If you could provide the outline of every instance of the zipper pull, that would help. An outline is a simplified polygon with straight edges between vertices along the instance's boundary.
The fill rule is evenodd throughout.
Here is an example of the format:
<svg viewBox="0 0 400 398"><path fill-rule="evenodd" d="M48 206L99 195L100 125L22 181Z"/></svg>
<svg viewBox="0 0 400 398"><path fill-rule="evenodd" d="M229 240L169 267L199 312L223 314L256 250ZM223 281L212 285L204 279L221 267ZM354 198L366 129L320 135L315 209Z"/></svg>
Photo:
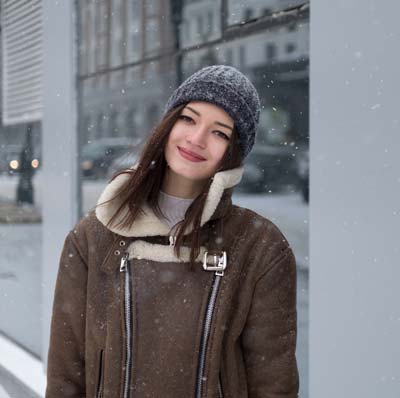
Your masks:
<svg viewBox="0 0 400 398"><path fill-rule="evenodd" d="M169 245L171 246L175 246L176 240L176 236L174 236L170 235L169 238Z"/></svg>
<svg viewBox="0 0 400 398"><path fill-rule="evenodd" d="M227 265L227 256L226 251L222 251L220 255L213 254L208 254L208 252L204 252L203 265L203 269L207 271L215 271L216 276L223 276ZM210 255L213 259L213 265L209 265L207 261Z"/></svg>
<svg viewBox="0 0 400 398"><path fill-rule="evenodd" d="M125 272L127 267L128 260L129 254L127 251L121 259L120 266L120 272Z"/></svg>

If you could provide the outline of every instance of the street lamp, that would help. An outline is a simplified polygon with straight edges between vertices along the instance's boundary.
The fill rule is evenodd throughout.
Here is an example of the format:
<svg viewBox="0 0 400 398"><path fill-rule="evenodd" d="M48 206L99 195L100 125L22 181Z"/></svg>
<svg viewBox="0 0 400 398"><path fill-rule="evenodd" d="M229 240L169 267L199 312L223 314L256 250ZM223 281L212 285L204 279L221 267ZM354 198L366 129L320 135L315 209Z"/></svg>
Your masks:
<svg viewBox="0 0 400 398"><path fill-rule="evenodd" d="M170 0L171 14L171 19L175 42L174 41L176 53L176 74L177 85L178 87L183 80L182 67L182 55L180 51L181 47L180 33L180 29L182 21L183 0Z"/></svg>
<svg viewBox="0 0 400 398"><path fill-rule="evenodd" d="M27 132L26 137L25 144L20 154L20 177L19 182L17 188L17 203L19 204L26 203L33 204L34 200L34 194L32 182L32 178L34 171L32 163L33 159L32 136L32 124L29 123L27 126Z"/></svg>

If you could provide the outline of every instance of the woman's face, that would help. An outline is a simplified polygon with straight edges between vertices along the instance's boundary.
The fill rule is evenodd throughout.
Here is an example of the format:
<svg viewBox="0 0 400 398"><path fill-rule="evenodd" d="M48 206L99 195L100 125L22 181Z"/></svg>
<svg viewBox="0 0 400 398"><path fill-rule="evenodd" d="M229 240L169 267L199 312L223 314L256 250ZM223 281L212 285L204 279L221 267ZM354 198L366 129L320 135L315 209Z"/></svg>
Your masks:
<svg viewBox="0 0 400 398"><path fill-rule="evenodd" d="M234 123L232 118L221 108L213 104L205 102L195 101L187 104L181 113L171 130L169 136L165 150L165 157L168 164L172 171L180 176L191 180L200 181L208 179L215 174L219 163L228 147L231 136L233 132Z"/></svg>

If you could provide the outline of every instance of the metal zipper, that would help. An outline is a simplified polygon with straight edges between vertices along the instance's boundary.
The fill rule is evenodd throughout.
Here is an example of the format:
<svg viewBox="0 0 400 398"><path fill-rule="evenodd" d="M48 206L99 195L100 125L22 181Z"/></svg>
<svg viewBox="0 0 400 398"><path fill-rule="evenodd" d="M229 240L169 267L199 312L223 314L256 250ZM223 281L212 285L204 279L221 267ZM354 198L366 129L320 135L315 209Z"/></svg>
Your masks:
<svg viewBox="0 0 400 398"><path fill-rule="evenodd" d="M219 398L223 398L224 397L223 393L222 384L222 379L221 372L219 373L218 386Z"/></svg>
<svg viewBox="0 0 400 398"><path fill-rule="evenodd" d="M125 254L121 259L120 268L120 272L125 272L124 285L124 309L125 321L126 343L126 355L125 370L123 388L123 398L128 398L129 389L130 381L130 373L132 358L131 359L132 345L132 331L131 322L132 318L131 295L131 277L130 262L128 259L129 253L125 253Z"/></svg>
<svg viewBox="0 0 400 398"><path fill-rule="evenodd" d="M102 398L103 396L103 366L104 358L103 360L104 352L102 349L100 352L99 374L98 389L98 391L96 397L98 398Z"/></svg>
<svg viewBox="0 0 400 398"><path fill-rule="evenodd" d="M215 305L218 291L222 276L224 275L224 271L226 267L226 252L222 252L222 256L213 256L214 260L214 265L212 266L208 265L207 260L208 254L207 251L204 255L203 266L204 269L210 271L215 271L212 283L211 290L207 304L200 348L200 352L198 366L198 370L196 382L196 387L195 398L202 398L203 382L205 363L208 339L210 331L211 323ZM219 390L220 388L220 379L219 381Z"/></svg>

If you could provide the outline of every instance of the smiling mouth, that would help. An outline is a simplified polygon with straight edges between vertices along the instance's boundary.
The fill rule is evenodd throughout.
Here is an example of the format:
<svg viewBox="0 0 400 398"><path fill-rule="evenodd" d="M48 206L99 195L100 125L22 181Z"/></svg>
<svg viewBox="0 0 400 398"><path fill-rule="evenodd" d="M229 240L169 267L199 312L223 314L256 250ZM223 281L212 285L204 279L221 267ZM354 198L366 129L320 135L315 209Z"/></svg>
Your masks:
<svg viewBox="0 0 400 398"><path fill-rule="evenodd" d="M179 146L177 147L179 152L182 157L193 162L202 162L206 160L206 159L203 158L193 154L182 148L180 148Z"/></svg>

